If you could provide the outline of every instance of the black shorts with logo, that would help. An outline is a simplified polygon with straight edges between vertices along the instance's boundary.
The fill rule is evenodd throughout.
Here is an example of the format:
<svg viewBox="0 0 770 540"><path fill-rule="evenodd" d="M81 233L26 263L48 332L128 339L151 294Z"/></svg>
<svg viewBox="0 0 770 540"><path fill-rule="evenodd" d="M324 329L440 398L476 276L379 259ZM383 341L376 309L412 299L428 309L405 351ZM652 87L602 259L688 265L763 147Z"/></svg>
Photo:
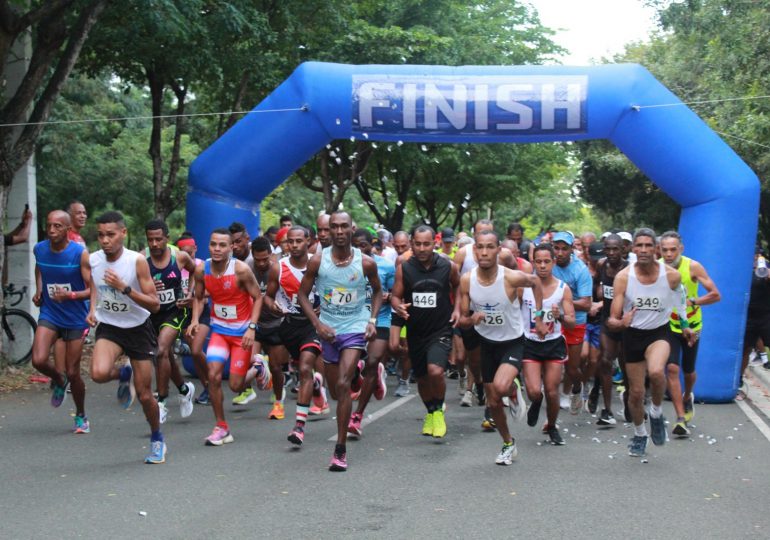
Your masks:
<svg viewBox="0 0 770 540"><path fill-rule="evenodd" d="M504 341L492 341L480 336L481 358L481 371L483 383L490 384L494 381L495 374L497 370L501 365L506 364L514 366L519 371L521 371L521 363L524 351L525 339L523 335L515 339Z"/></svg>
<svg viewBox="0 0 770 540"><path fill-rule="evenodd" d="M155 362L157 351L157 338L149 317L144 323L138 326L130 328L123 328L104 323L100 323L96 328L95 341L103 339L113 342L122 348L124 354L128 356L131 360L150 360Z"/></svg>
<svg viewBox="0 0 770 540"><path fill-rule="evenodd" d="M265 327L258 325L255 335L255 341L260 342L264 348L281 345L282 343L279 333L280 329L280 325L269 327Z"/></svg>
<svg viewBox="0 0 770 540"><path fill-rule="evenodd" d="M426 376L428 371L427 367L429 363L442 367L445 371L447 369L452 343L452 334L451 327L429 338L416 339L410 334L407 335L409 354L415 378Z"/></svg>
<svg viewBox="0 0 770 540"><path fill-rule="evenodd" d="M312 324L305 317L293 317L289 314L280 325L278 335L282 344L283 344L289 353L291 359L298 360L302 350L309 350L316 355L321 354L321 345L320 340Z"/></svg>
<svg viewBox="0 0 770 540"><path fill-rule="evenodd" d="M523 361L527 362L550 362L565 363L567 356L567 349L565 337L561 336L554 339L543 341L539 341L527 339L525 341Z"/></svg>
<svg viewBox="0 0 770 540"><path fill-rule="evenodd" d="M156 333L158 335L163 327L169 327L179 333L189 325L190 315L190 311L186 308L175 308L169 310L161 311L150 315L150 320Z"/></svg>

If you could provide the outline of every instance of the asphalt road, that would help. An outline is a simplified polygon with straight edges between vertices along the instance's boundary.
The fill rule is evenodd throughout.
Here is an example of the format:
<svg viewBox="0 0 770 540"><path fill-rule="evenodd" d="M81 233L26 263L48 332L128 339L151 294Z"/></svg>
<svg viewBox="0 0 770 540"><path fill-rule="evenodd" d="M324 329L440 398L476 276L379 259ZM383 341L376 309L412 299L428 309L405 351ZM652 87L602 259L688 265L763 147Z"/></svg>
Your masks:
<svg viewBox="0 0 770 540"><path fill-rule="evenodd" d="M286 440L295 406L288 400L286 420L268 421L269 397L266 392L244 409L226 408L236 442L219 448L204 447L203 440L214 425L210 408L197 406L191 418L180 420L176 406L163 430L169 447L166 465L143 465L149 433L139 407L124 412L114 401L115 386L88 383L87 405L93 433L73 436L70 400L60 410L49 407L47 389L28 390L0 396L0 538L218 538L244 536L260 538L490 538L515 536L525 538L770 538L770 466L770 442L736 404L697 406L693 437L650 448L647 462L627 456L626 445L633 429L623 426L598 431L590 414L560 416L567 446L553 448L536 428L517 423L513 430L519 449L519 458L510 468L493 464L501 443L498 434L480 432L481 407L460 408L453 381L449 385L448 436L441 441L419 436L424 409L419 399L386 398L371 405L369 413L392 406L365 428L362 440L348 443L349 471L335 474L327 470L335 432L334 413L309 425L304 447L296 452ZM747 400L755 417L768 422L765 412ZM767 400L760 390L751 390L755 400Z"/></svg>

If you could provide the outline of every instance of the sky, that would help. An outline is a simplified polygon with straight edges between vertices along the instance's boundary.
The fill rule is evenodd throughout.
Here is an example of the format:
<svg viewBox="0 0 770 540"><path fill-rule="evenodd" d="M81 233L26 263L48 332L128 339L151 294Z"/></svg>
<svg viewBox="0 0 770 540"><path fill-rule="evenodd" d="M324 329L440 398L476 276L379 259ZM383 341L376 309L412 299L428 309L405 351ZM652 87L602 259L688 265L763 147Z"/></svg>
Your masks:
<svg viewBox="0 0 770 540"><path fill-rule="evenodd" d="M645 6L643 0L524 0L537 9L542 24L557 31L553 38L555 42L571 52L559 59L565 65L587 65L598 62L603 57L608 57L616 53L622 52L625 44L632 41L646 40L647 36L655 27L655 10Z"/></svg>

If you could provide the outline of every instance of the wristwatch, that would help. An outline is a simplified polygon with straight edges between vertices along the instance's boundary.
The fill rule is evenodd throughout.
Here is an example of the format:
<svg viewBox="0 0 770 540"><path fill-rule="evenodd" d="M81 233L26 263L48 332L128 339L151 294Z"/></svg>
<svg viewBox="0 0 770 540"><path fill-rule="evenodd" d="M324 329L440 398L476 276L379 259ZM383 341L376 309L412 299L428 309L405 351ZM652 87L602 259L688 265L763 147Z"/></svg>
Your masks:
<svg viewBox="0 0 770 540"><path fill-rule="evenodd" d="M368 321L369 324L376 325L377 318L370 318Z"/></svg>
<svg viewBox="0 0 770 540"><path fill-rule="evenodd" d="M130 286L127 286L121 291L124 295L128 296L132 292L132 288Z"/></svg>
<svg viewBox="0 0 770 540"><path fill-rule="evenodd" d="M545 311L541 309L534 312L534 316L542 318L544 315Z"/></svg>
<svg viewBox="0 0 770 540"><path fill-rule="evenodd" d="M254 323L249 323L248 328L248 329L256 331L257 327L258 326Z"/></svg>

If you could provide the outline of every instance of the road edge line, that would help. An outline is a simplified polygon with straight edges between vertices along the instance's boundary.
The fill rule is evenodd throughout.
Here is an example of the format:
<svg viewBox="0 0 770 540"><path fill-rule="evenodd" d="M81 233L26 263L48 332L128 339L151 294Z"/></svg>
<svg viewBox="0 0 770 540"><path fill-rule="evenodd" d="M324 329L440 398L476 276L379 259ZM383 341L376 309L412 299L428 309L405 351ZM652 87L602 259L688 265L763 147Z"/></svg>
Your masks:
<svg viewBox="0 0 770 540"><path fill-rule="evenodd" d="M770 442L770 428L752 408L748 404L743 401L735 401L736 405L741 409L748 418L757 428L766 439Z"/></svg>
<svg viewBox="0 0 770 540"><path fill-rule="evenodd" d="M379 409L362 421L362 428L366 426L404 404L417 396L417 394L412 394L399 399ZM326 440L333 442L337 440L337 435L336 434Z"/></svg>

